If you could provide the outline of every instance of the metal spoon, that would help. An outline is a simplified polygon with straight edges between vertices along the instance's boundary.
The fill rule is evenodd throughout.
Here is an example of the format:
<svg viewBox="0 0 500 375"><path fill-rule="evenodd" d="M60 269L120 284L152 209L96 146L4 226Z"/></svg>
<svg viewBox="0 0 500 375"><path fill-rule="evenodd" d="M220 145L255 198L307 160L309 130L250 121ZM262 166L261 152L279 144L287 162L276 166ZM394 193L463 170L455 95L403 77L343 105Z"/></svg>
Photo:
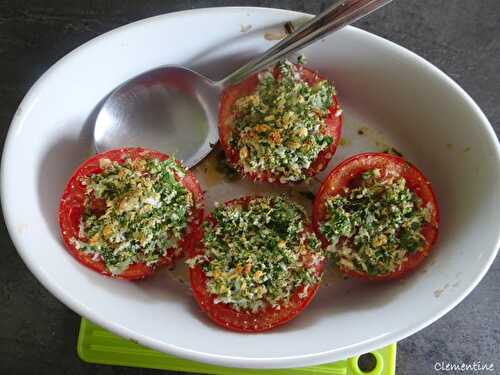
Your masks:
<svg viewBox="0 0 500 375"><path fill-rule="evenodd" d="M190 69L180 66L165 66L144 73L126 82L113 91L104 102L97 116L94 131L94 145L98 153L109 149L130 146L140 146L158 150L170 154L183 161L187 167L192 167L204 158L218 141L217 119L219 97L224 88L235 84L273 64L287 55L308 45L330 33L356 21L393 0L342 0L335 2L323 12L301 26L294 32L260 56L254 59L222 80L215 82Z"/></svg>

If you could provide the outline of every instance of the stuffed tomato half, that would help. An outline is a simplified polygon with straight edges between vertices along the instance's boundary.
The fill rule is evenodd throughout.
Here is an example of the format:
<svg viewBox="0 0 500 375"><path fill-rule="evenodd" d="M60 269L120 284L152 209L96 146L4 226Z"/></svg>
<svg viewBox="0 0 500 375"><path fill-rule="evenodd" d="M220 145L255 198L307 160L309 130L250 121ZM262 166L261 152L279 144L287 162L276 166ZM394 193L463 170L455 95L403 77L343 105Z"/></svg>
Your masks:
<svg viewBox="0 0 500 375"><path fill-rule="evenodd" d="M438 234L439 214L438 205L429 181L416 167L399 157L383 153L364 153L349 158L336 167L323 182L314 202L313 217L313 227L339 269L350 276L372 280L383 280L400 278L417 268L429 253L436 240Z"/></svg>
<svg viewBox="0 0 500 375"><path fill-rule="evenodd" d="M264 196L236 199L217 206L203 224L200 241L192 250L189 261L191 285L194 297L203 311L217 324L228 329L243 332L256 332L268 330L284 324L298 315L311 301L319 286L324 264L324 256L320 242L310 228L303 208L282 196Z"/></svg>
<svg viewBox="0 0 500 375"><path fill-rule="evenodd" d="M316 174L325 168L335 152L340 139L342 123L342 114L333 84L313 71L308 69L301 64L293 64L287 61L282 61L273 68L252 76L238 84L227 88L222 95L219 113L219 128L220 140L229 161L240 173L253 180L284 184L298 183Z"/></svg>
<svg viewBox="0 0 500 375"><path fill-rule="evenodd" d="M59 213L59 221L61 234L66 249L82 264L104 275L131 280L144 278L152 274L157 267L164 265L171 265L177 257L181 256L190 244L191 233L196 233L203 218L203 193L195 177L178 162L162 153L142 148L122 148L95 155L83 163L75 172L67 184L60 202Z"/></svg>

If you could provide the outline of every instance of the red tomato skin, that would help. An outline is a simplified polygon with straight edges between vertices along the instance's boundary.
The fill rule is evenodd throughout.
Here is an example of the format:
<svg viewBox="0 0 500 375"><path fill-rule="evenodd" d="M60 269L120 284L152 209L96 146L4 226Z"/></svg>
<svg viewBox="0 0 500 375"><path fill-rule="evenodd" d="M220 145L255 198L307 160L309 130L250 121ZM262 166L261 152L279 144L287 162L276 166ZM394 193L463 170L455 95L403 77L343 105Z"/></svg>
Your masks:
<svg viewBox="0 0 500 375"><path fill-rule="evenodd" d="M78 238L79 226L80 219L83 212L83 207L85 188L80 181L80 177L102 172L98 161L105 158L115 161L122 162L128 157L133 159L149 157L167 160L169 156L156 151L140 148L120 148L94 155L79 166L69 180L63 193L60 203L58 216L61 236L66 249L74 258L87 267L105 276L112 276L111 272L107 270L102 260L94 261L91 256L87 255L80 251L70 242L70 238ZM181 253L176 255L172 249L167 250L167 254L162 258L158 264L151 266L141 263L132 264L123 272L119 275L113 276L113 278L125 280L140 280L152 275L159 266L171 266L176 259L189 247L192 240L190 234L198 231L198 227L203 219L203 192L197 180L191 172L187 171L186 175L181 181L184 186L193 193L195 205L188 228L184 237L179 243ZM100 202L95 206L102 206Z"/></svg>
<svg viewBox="0 0 500 375"><path fill-rule="evenodd" d="M269 306L263 310L254 313L247 311L237 311L226 304L221 303L215 304L214 302L215 296L210 294L207 290L206 285L206 277L200 265L196 265L190 269L190 279L193 296L203 312L205 312L211 320L220 326L233 331L247 333L256 333L270 330L285 324L294 318L310 304L319 287L319 283L313 286L309 287L308 292L305 298L300 298L299 294L304 291L304 287L299 287L292 296L287 306L280 306L280 309ZM202 235L200 232L198 243L193 243L189 253L190 257L204 254L204 249L201 241ZM247 204L251 200L258 197L246 197L232 200L225 203L225 205ZM316 271L318 275L322 274L325 263L324 261L316 266ZM205 219L215 224L216 222L211 214ZM306 231L313 231L310 227Z"/></svg>
<svg viewBox="0 0 500 375"><path fill-rule="evenodd" d="M365 171L375 168L381 169L384 176L388 166L399 175L405 178L408 188L421 198L424 206L430 203L433 208L431 222L424 225L422 230L425 240L425 247L420 251L411 253L398 270L387 274L370 276L366 273L350 270L340 267L341 271L347 275L359 279L375 281L383 281L400 279L413 272L426 259L437 239L439 222L439 209L436 198L429 181L415 166L400 157L384 153L361 153L353 156L345 160L333 169L321 185L314 202L312 221L313 228L325 247L330 243L320 232L320 224L325 215L324 208L324 201L329 197L337 194L355 178Z"/></svg>
<svg viewBox="0 0 500 375"><path fill-rule="evenodd" d="M244 172L239 163L240 158L238 152L230 147L229 141L231 134L232 113L231 109L234 102L240 97L249 95L254 91L258 84L258 74L255 74L238 84L225 89L221 97L219 110L218 125L220 138L220 142L231 165L243 175L253 181L270 182L280 184L280 175L274 174L266 171L257 173L255 172ZM329 110L330 114L326 120L327 126L327 135L331 136L334 140L328 148L320 152L309 168L305 171L306 177L311 177L325 169L335 153L341 138L342 125L343 121L342 112L336 95L334 95L332 104ZM325 80L320 75L307 68L302 67L303 77L309 84L313 84L318 81ZM275 69L274 76L278 74Z"/></svg>

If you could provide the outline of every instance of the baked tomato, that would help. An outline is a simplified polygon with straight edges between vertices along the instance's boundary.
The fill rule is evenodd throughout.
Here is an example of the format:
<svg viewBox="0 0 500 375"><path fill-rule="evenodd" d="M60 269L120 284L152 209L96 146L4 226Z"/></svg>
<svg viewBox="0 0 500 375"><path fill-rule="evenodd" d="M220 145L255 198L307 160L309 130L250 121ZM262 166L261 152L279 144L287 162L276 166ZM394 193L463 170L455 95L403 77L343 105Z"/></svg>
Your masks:
<svg viewBox="0 0 500 375"><path fill-rule="evenodd" d="M316 87L302 97L292 96L288 93L302 92L303 88L284 86L280 95L274 97L263 95L256 100L254 95L259 95L263 73L256 74L233 86L227 87L221 97L218 121L220 141L230 164L241 173L252 180L283 184L299 182L323 170L328 164L335 152L341 137L342 119L342 112L333 86L319 74L298 64L288 63L284 66L293 67L291 82L297 82L297 77L310 88ZM244 146L239 148L234 145L235 135L244 139L259 137L263 140L262 149L269 150L276 146L276 153L262 156L252 162L256 169L249 168L246 158L256 155L259 148L253 139L251 148ZM248 115L250 125L243 129L238 125L241 121L242 111L235 106L244 97L251 98L243 102L247 112L251 112L251 108L263 102L262 106ZM306 104L312 101L321 103L325 95L325 91L320 94L321 89L315 89L329 84L328 99L330 103L328 108L311 108L307 111ZM276 66L271 73L277 83L284 77L283 70ZM272 109L276 102L282 102L281 108L274 113ZM328 138L330 143L317 144L323 142ZM316 99L312 100L313 95L319 95ZM286 171L294 170L287 175ZM274 171L268 165L273 165Z"/></svg>
<svg viewBox="0 0 500 375"><path fill-rule="evenodd" d="M429 181L416 167L399 157L383 153L363 153L349 158L334 168L323 182L315 199L313 211L313 227L324 246L333 249L340 270L350 276L363 279L376 280L398 279L417 268L426 258L437 238L438 232L439 214L438 205ZM384 270L384 262L393 262L391 271ZM393 249L397 255L393 257Z"/></svg>
<svg viewBox="0 0 500 375"><path fill-rule="evenodd" d="M300 234L290 234L294 230L287 230L297 224L295 218L286 218L287 213L278 208L273 212L268 210L266 222L259 221L262 217L250 206L262 203L267 210L271 205L289 208L288 213L294 215L294 204L280 197L246 197L226 202L206 218L198 244L190 250L190 280L194 298L209 318L222 327L239 332L257 332L269 330L286 323L298 315L310 303L317 291L324 266L324 254L321 248L321 244L309 226L301 227ZM299 273L307 281L300 285L294 285ZM293 246L289 239L295 236L297 241ZM279 294L288 296L279 302ZM214 248L214 252L207 251L207 245ZM235 303L241 307L235 309ZM225 248L227 244L232 250ZM274 298L274 303L268 302Z"/></svg>
<svg viewBox="0 0 500 375"><path fill-rule="evenodd" d="M121 165L127 162L148 161L155 159L162 161L169 160L168 156L159 152L141 148L120 148L95 155L80 165L68 182L61 198L59 210L59 222L62 239L66 248L72 256L84 265L104 275L113 276L120 279L135 280L144 278L152 274L156 268L162 265L171 265L176 257L180 256L190 245L191 233L197 233L203 218L203 192L196 178L188 171L184 171L180 163L173 163L176 167L185 172L184 176L175 174L175 179L189 192L193 202L189 210L185 235L178 241L176 250L168 248L164 256L152 264L146 264L146 262L137 262L129 264L120 274L113 274L108 268L102 257L77 249L77 243L85 244L92 241L82 234L82 218L86 210L97 217L103 215L107 208L105 199L96 199L94 194L88 194L87 189L83 182L85 178L102 174L104 170L103 161L107 163L116 162ZM156 205L160 202L149 202Z"/></svg>

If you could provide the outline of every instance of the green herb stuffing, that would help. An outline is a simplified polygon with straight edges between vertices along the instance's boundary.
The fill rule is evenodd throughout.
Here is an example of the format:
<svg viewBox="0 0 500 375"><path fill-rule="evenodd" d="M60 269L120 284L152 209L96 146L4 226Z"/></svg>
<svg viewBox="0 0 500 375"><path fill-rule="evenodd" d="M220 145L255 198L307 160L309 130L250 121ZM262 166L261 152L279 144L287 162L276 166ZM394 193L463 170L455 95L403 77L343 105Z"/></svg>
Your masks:
<svg viewBox="0 0 500 375"><path fill-rule="evenodd" d="M187 262L192 266L200 263L207 278L207 290L216 296L215 303L225 303L237 310L249 310L255 312L269 305L276 307L286 303L299 287L305 287L298 297L305 298L309 288L321 280L315 268L324 258L320 243L314 234L303 232L307 217L302 207L281 196L254 198L246 204L237 204L225 206L217 206L213 214L216 223L205 221L203 243L206 254L191 259Z"/></svg>
<svg viewBox="0 0 500 375"><path fill-rule="evenodd" d="M422 226L431 219L431 207L422 207L421 199L408 189L404 178L381 178L381 172L377 169L366 171L362 176L360 186L350 189L345 187L343 195L337 195L326 200L326 221L320 226L320 231L332 243L327 250L331 252L335 261L344 268L372 275L383 275L396 271L407 258L408 254L422 249L425 240L421 234Z"/></svg>
<svg viewBox="0 0 500 375"><path fill-rule="evenodd" d="M113 274L118 275L134 263L145 263L152 266L166 255L167 248L179 251L178 242L184 234L193 202L192 194L176 179L185 176L185 171L172 159L162 161L155 159L127 159L122 165L104 158L99 161L103 172L85 177L81 181L86 187L83 216L81 217L79 238L70 239L76 248L88 254L93 255L95 260L103 260L107 269ZM100 202L101 208L96 208L96 202Z"/></svg>
<svg viewBox="0 0 500 375"><path fill-rule="evenodd" d="M231 147L239 152L241 166L245 172L259 173L270 172L280 178L281 183L301 181L306 178L305 172L321 151L327 149L334 140L325 134L326 120L330 113L328 108L332 105L335 88L326 80L320 81L311 86L302 79L300 72L302 65L295 65L285 60L276 65L280 73L279 78L275 78L270 70L260 74L258 87L252 95L241 97L233 105L234 126L230 140Z"/></svg>

